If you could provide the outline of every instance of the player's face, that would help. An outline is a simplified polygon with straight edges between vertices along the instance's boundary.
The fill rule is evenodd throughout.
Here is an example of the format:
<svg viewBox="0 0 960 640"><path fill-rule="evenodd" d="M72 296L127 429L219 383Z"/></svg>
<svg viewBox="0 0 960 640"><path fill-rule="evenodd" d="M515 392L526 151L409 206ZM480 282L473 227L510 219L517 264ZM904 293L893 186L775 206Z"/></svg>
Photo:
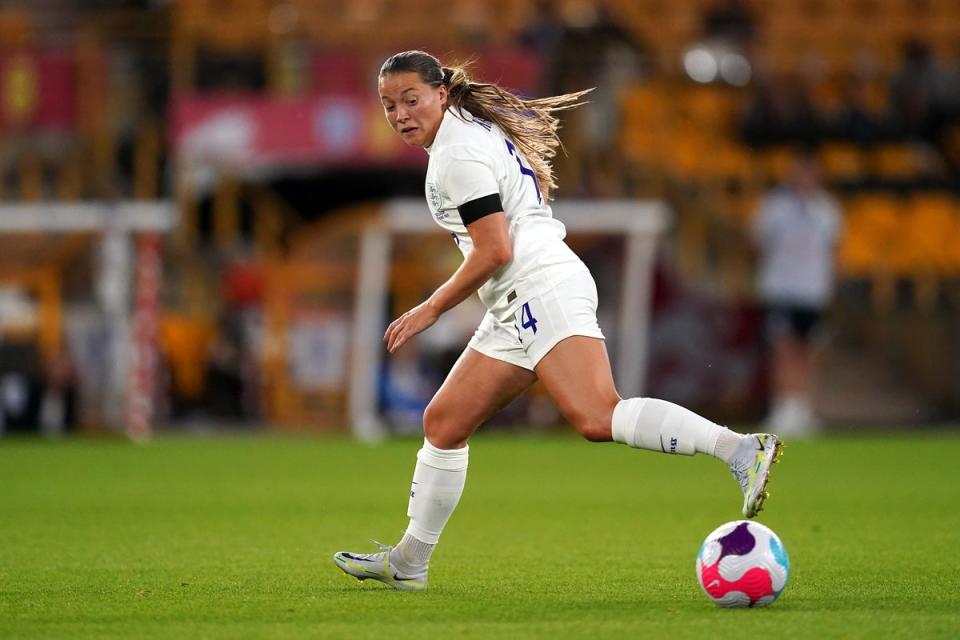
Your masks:
<svg viewBox="0 0 960 640"><path fill-rule="evenodd" d="M440 126L447 101L447 90L445 86L435 88L423 82L416 72L401 72L379 77L379 91L386 118L391 126L408 145L420 147L426 147L432 144Z"/></svg>

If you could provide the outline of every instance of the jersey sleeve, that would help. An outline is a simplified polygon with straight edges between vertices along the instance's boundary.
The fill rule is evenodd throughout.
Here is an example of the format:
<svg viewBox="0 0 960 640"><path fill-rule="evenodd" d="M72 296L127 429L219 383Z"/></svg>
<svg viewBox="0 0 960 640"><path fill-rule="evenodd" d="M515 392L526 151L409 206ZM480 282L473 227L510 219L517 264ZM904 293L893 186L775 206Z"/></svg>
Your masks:
<svg viewBox="0 0 960 640"><path fill-rule="evenodd" d="M492 160L465 147L450 149L443 159L444 164L441 175L441 188L452 203L457 207L464 225L468 225L480 218L503 210L499 187L494 171Z"/></svg>

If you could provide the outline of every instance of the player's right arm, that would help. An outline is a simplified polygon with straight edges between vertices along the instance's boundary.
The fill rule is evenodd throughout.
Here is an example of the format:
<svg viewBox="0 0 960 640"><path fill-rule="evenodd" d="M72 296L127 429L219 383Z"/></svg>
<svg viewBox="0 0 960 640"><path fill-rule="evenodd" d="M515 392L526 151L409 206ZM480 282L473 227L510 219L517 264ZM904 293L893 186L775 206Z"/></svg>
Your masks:
<svg viewBox="0 0 960 640"><path fill-rule="evenodd" d="M455 273L425 301L396 319L388 328L384 336L389 353L395 351L409 339L432 325L441 314L455 306L474 293L500 269L512 260L512 244L497 181L492 168L494 161L477 148L459 144L447 151L441 160L444 168L438 173L440 186L456 206L462 222L471 237L473 247Z"/></svg>
<svg viewBox="0 0 960 640"><path fill-rule="evenodd" d="M466 225L467 230L472 239L473 249L453 275L430 296L426 303L434 308L440 314L455 306L474 293L501 268L512 260L512 246L509 235L506 214L501 210L486 215Z"/></svg>
<svg viewBox="0 0 960 640"><path fill-rule="evenodd" d="M391 323L384 336L388 351L392 353L411 338L434 324L440 315L458 304L474 293L501 268L512 260L512 247L509 236L506 216L501 207L500 211L489 213L467 224L467 230L471 237L474 246L458 269L424 302L402 315Z"/></svg>

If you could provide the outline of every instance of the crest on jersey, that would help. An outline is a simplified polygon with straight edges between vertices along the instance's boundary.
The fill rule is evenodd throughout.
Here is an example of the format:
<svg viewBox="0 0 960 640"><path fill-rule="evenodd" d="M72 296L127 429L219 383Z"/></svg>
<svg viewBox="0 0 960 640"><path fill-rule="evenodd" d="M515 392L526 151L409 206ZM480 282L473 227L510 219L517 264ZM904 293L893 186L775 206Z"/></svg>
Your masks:
<svg viewBox="0 0 960 640"><path fill-rule="evenodd" d="M442 204L442 198L439 190L435 184L431 183L427 183L427 195L428 203L435 215L440 215Z"/></svg>

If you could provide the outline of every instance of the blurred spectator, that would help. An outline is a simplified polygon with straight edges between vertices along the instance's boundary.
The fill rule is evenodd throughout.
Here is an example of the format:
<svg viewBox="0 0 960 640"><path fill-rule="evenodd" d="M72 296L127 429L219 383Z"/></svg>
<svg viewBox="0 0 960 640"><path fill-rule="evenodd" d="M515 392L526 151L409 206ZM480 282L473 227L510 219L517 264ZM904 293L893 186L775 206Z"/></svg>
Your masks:
<svg viewBox="0 0 960 640"><path fill-rule="evenodd" d="M42 434L51 437L58 436L73 428L76 423L77 386L75 369L72 359L65 353L60 353L45 363L42 395L39 408L39 425Z"/></svg>
<svg viewBox="0 0 960 640"><path fill-rule="evenodd" d="M551 0L538 0L535 4L533 17L530 21L521 31L518 37L518 44L523 48L536 54L543 64L544 74L543 84L547 94L552 95L559 93L559 86L561 85L562 65L558 64L560 51L566 34L566 25L560 11L559 5Z"/></svg>
<svg viewBox="0 0 960 640"><path fill-rule="evenodd" d="M40 373L40 354L35 344L29 342L13 341L8 342L0 341L0 435L12 432L36 432L39 421L43 382Z"/></svg>
<svg viewBox="0 0 960 640"><path fill-rule="evenodd" d="M560 91L572 91L595 85L604 80L606 75L617 72L622 66L642 66L648 53L647 46L633 33L625 29L606 3L599 3L594 6L583 5L578 11L566 16L566 25L558 54L558 65L562 72Z"/></svg>
<svg viewBox="0 0 960 640"><path fill-rule="evenodd" d="M206 371L206 393L207 407L213 417L228 420L245 420L248 416L243 401L245 397L243 372L246 354L244 337L239 314L227 310L220 314L216 332L211 343L207 356Z"/></svg>
<svg viewBox="0 0 960 640"><path fill-rule="evenodd" d="M747 106L743 123L743 134L749 144L759 146L787 143L810 144L816 141L821 131L821 126L817 115L800 79L793 75L771 76L767 81L760 84Z"/></svg>
<svg viewBox="0 0 960 640"><path fill-rule="evenodd" d="M547 94L554 95L594 87L585 109L565 114L564 126L570 129L564 140L568 147L568 158L577 158L580 164L572 175L564 176L564 192L588 195L616 195L616 186L610 183L610 178L618 174L618 139L621 96L624 89L638 81L648 67L649 49L635 34L624 29L607 3L602 2L595 5L573 4L564 16L565 26L553 64L553 72L548 71L552 80L547 86Z"/></svg>
<svg viewBox="0 0 960 640"><path fill-rule="evenodd" d="M952 94L957 88L952 87L947 73L936 61L928 45L920 40L911 40L904 44L901 65L891 80L891 101L900 134L911 137L933 140L937 138L943 117L952 101Z"/></svg>
<svg viewBox="0 0 960 640"><path fill-rule="evenodd" d="M227 52L213 51L201 47L196 54L196 88L203 91L218 90L241 90L263 91L267 86L267 62L262 54L256 51Z"/></svg>
<svg viewBox="0 0 960 640"><path fill-rule="evenodd" d="M551 60L556 54L564 37L565 24L559 10L559 4L551 0L537 0L534 4L534 15L527 25L522 29L518 37L518 45L537 53L545 61Z"/></svg>
<svg viewBox="0 0 960 640"><path fill-rule="evenodd" d="M722 40L742 48L747 47L755 38L757 30L755 18L749 6L742 0L715 0L706 9L703 15L703 38L708 40L713 39Z"/></svg>
<svg viewBox="0 0 960 640"><path fill-rule="evenodd" d="M533 18L520 32L517 38L518 45L539 55L545 67L544 93L551 95L578 90L598 84L606 73L627 66L632 73L634 66L644 67L649 53L648 47L633 34L625 29L607 4L573 3L563 10L561 4L547 0L536 2Z"/></svg>
<svg viewBox="0 0 960 640"><path fill-rule="evenodd" d="M837 111L826 116L827 128L831 137L852 141L863 146L877 143L887 134L885 119L882 115L875 112L871 107L868 93L870 89L868 81L852 75L844 79L842 87L842 100Z"/></svg>
<svg viewBox="0 0 960 640"><path fill-rule="evenodd" d="M812 155L797 152L786 184L776 188L763 200L755 220L754 235L760 254L760 296L767 310L767 331L772 355L771 374L772 406L767 420L769 429L783 436L802 436L814 433L818 425L812 406L811 393L814 372L811 341L821 323L825 307L829 302L833 291L835 250L840 233L841 219L837 202L821 187L818 169Z"/></svg>
<svg viewBox="0 0 960 640"><path fill-rule="evenodd" d="M256 418L259 412L258 400L259 376L259 337L261 332L263 275L258 264L246 259L236 259L225 267L221 287L224 305L218 317L215 330L207 352L205 400L210 415L215 418L237 421L246 421Z"/></svg>

